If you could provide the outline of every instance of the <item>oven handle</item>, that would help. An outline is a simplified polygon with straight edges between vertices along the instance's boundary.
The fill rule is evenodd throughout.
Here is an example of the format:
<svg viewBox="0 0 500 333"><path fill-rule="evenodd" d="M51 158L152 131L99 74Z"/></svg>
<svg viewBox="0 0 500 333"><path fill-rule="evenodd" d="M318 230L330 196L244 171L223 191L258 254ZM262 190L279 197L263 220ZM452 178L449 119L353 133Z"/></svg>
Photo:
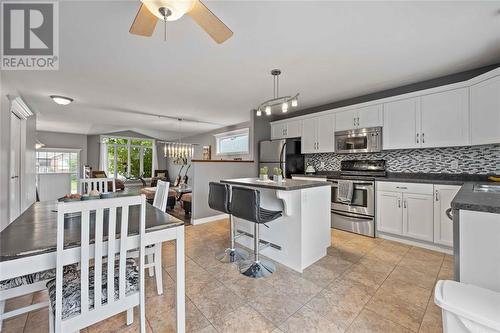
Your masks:
<svg viewBox="0 0 500 333"><path fill-rule="evenodd" d="M356 215L350 215L345 213L341 213L337 211L332 210L331 213L334 214L344 217L352 219L357 219L370 220L370 221L374 219L371 217L367 217Z"/></svg>
<svg viewBox="0 0 500 333"><path fill-rule="evenodd" d="M373 187L373 185L371 184L367 186L361 185L357 185L359 184L354 183L354 187L357 189L366 190L372 189ZM336 187L337 189L338 185L338 184L331 183L332 188L333 187Z"/></svg>

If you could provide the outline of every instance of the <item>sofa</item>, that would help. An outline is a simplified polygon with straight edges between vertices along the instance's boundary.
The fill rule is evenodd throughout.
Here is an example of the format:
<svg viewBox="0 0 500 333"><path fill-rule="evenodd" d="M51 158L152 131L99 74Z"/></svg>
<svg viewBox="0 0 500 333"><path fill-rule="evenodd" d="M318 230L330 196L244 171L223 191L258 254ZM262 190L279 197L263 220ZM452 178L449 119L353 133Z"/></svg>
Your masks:
<svg viewBox="0 0 500 333"><path fill-rule="evenodd" d="M92 178L108 178L105 172L103 171L92 171ZM117 191L120 190L124 190L125 186L123 181L119 179L115 179L115 187ZM112 188L112 182L108 182L108 188Z"/></svg>

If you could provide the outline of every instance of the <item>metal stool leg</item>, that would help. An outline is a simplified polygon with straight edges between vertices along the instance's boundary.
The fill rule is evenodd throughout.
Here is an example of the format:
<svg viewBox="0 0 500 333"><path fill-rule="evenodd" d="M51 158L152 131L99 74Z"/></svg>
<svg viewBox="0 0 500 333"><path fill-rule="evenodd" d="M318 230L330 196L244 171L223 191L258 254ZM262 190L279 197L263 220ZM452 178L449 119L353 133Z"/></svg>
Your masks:
<svg viewBox="0 0 500 333"><path fill-rule="evenodd" d="M271 262L267 260L261 260L259 254L260 245L259 228L259 224L255 222L254 231L254 260L247 260L240 262L239 267L240 273L248 277L254 278L258 278L267 277L273 274L276 270L275 265Z"/></svg>
<svg viewBox="0 0 500 333"><path fill-rule="evenodd" d="M216 259L224 263L229 263L238 262L244 260L248 258L248 252L242 249L235 248L235 231L233 219L232 215L229 215L230 223L230 239L231 243L230 248L226 248L224 252L216 255Z"/></svg>

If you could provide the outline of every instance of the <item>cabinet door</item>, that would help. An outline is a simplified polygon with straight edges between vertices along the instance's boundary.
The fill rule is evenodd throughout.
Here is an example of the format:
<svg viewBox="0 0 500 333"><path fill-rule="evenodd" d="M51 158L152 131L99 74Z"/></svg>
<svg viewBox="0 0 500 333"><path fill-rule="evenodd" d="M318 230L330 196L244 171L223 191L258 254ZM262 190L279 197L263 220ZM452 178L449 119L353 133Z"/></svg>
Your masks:
<svg viewBox="0 0 500 333"><path fill-rule="evenodd" d="M493 78L479 83L470 88L470 99L471 143L474 145L496 143L500 143L500 75Z"/></svg>
<svg viewBox="0 0 500 333"><path fill-rule="evenodd" d="M431 195L416 194L410 193L403 193L403 235L417 239L433 242L434 238L433 233L434 229L433 216L434 212L433 205L433 196Z"/></svg>
<svg viewBox="0 0 500 333"><path fill-rule="evenodd" d="M285 134L287 138L296 138L301 136L301 121L299 120L293 120L295 121L290 121L286 123Z"/></svg>
<svg viewBox="0 0 500 333"><path fill-rule="evenodd" d="M373 127L383 126L383 111L382 113L383 108L382 104L377 104L379 105L374 105L365 107L358 109L357 119L356 123L358 128L362 128Z"/></svg>
<svg viewBox="0 0 500 333"><path fill-rule="evenodd" d="M345 111L336 113L335 116L335 131L341 131L353 129L357 127L355 122L357 117L357 110L348 110L350 111Z"/></svg>
<svg viewBox="0 0 500 333"><path fill-rule="evenodd" d="M285 127L283 123L279 123L277 124L271 124L271 139L281 139L285 137L285 131L284 133Z"/></svg>
<svg viewBox="0 0 500 333"><path fill-rule="evenodd" d="M468 87L424 96L421 97L421 117L422 147L434 147L463 146L469 144L469 126Z"/></svg>
<svg viewBox="0 0 500 333"><path fill-rule="evenodd" d="M418 112L419 104L419 98L411 98L383 104L383 111L384 124L383 133L383 149L403 149L420 147L420 139L416 137L420 131L420 125L418 121L419 116Z"/></svg>
<svg viewBox="0 0 500 333"><path fill-rule="evenodd" d="M459 190L461 186L439 185L434 185L434 238L435 243L452 247L453 245L453 222L446 216L446 210L451 207L451 202Z"/></svg>
<svg viewBox="0 0 500 333"><path fill-rule="evenodd" d="M326 115L317 118L317 152L334 152L335 148L334 139L334 119L333 115Z"/></svg>
<svg viewBox="0 0 500 333"><path fill-rule="evenodd" d="M302 153L316 153L316 118L303 119L302 124L301 149Z"/></svg>
<svg viewBox="0 0 500 333"><path fill-rule="evenodd" d="M377 203L376 208L377 216L376 225L378 231L401 235L402 233L402 194L399 192L395 192L377 191Z"/></svg>

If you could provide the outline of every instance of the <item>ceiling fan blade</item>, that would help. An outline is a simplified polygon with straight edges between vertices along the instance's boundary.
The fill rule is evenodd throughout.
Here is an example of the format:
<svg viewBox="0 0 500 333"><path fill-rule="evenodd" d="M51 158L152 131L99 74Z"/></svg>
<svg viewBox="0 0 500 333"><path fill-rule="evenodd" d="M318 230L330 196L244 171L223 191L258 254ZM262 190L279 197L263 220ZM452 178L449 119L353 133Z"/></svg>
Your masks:
<svg viewBox="0 0 500 333"><path fill-rule="evenodd" d="M198 0L187 14L191 16L201 28L205 30L218 44L222 43L228 39L233 35L233 32L216 16L200 1Z"/></svg>
<svg viewBox="0 0 500 333"><path fill-rule="evenodd" d="M158 18L150 12L148 8L143 4L141 4L140 8L129 31L130 33L143 36L149 37L153 34Z"/></svg>

